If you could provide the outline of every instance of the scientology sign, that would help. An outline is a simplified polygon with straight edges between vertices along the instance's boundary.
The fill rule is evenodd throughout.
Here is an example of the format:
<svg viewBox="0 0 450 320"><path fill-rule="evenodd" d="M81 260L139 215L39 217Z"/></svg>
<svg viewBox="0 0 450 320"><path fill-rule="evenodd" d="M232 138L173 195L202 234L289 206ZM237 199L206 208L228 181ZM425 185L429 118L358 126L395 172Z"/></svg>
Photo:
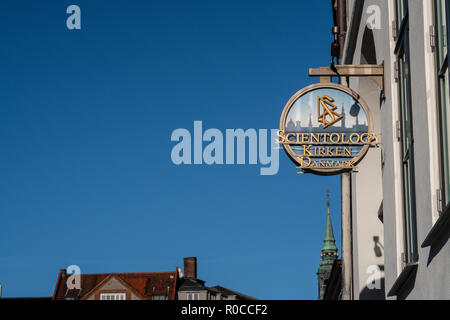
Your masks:
<svg viewBox="0 0 450 320"><path fill-rule="evenodd" d="M337 174L354 169L365 155L370 147L379 145L379 136L373 132L373 123L371 114L365 102L352 90L342 85L331 83L315 84L307 87L294 94L288 102L283 110L280 122L280 129L277 134L278 138L277 143L281 145L293 162L304 172L326 175Z"/></svg>

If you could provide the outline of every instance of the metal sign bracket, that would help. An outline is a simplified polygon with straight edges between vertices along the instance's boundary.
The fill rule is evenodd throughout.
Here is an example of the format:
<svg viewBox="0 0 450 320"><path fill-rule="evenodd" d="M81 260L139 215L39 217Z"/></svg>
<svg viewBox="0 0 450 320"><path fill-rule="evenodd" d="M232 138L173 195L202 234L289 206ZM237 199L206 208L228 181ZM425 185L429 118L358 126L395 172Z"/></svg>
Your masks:
<svg viewBox="0 0 450 320"><path fill-rule="evenodd" d="M309 77L320 77L320 82L325 83L332 82L332 77L367 77L375 81L382 92L384 93L385 86L384 75L384 62L380 65L336 65L332 67L328 67L312 68L309 69Z"/></svg>

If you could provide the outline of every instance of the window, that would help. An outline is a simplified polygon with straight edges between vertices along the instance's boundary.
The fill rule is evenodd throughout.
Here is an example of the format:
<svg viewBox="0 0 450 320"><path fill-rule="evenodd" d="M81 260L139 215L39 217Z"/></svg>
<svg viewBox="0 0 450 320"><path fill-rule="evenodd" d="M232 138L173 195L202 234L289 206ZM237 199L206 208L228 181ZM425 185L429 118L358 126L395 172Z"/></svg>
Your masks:
<svg viewBox="0 0 450 320"><path fill-rule="evenodd" d="M397 14L399 29L396 41L395 53L397 57L399 104L399 125L400 133L399 138L401 145L402 183L403 203L405 248L403 263L410 263L418 260L418 253L416 223L414 160L414 143L412 113L410 73L409 48L409 26L408 1L404 0L397 0L396 4Z"/></svg>
<svg viewBox="0 0 450 320"><path fill-rule="evenodd" d="M449 0L435 0L435 21L436 43L436 55L438 82L439 111L438 109L439 121L440 150L441 166L441 196L443 205L441 211L450 204L450 152L449 148L450 140L450 105L448 59L448 31L449 25L448 21L449 17Z"/></svg>
<svg viewBox="0 0 450 320"><path fill-rule="evenodd" d="M208 300L216 300L216 294L211 292L208 292Z"/></svg>
<svg viewBox="0 0 450 320"><path fill-rule="evenodd" d="M396 2L396 13L397 29L400 29L402 22L403 22L407 12L407 0L395 0Z"/></svg>
<svg viewBox="0 0 450 320"><path fill-rule="evenodd" d="M126 294L124 293L107 293L105 294L101 294L100 296L100 300L126 300Z"/></svg>
<svg viewBox="0 0 450 320"><path fill-rule="evenodd" d="M152 300L167 300L167 297L164 295L154 295L153 297L152 295Z"/></svg>
<svg viewBox="0 0 450 320"><path fill-rule="evenodd" d="M199 300L199 293L195 293L189 292L191 293L187 293L187 300Z"/></svg>

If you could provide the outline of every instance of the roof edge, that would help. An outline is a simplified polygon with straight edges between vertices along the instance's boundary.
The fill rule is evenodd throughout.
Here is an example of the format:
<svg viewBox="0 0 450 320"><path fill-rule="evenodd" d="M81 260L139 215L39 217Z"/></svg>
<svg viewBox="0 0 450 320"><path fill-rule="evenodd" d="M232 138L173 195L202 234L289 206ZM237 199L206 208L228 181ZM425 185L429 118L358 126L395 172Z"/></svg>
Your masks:
<svg viewBox="0 0 450 320"><path fill-rule="evenodd" d="M56 300L56 295L59 290L62 277L62 274L66 274L66 269L60 269L57 280L53 295L51 299L54 300Z"/></svg>

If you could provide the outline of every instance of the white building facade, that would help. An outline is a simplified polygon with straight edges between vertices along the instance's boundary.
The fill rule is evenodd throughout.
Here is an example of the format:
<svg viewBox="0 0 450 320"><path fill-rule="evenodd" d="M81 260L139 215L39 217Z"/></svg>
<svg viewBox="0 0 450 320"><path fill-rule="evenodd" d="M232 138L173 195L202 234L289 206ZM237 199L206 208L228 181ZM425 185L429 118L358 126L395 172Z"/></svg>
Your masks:
<svg viewBox="0 0 450 320"><path fill-rule="evenodd" d="M371 149L351 177L352 246L351 285L350 299L450 299L450 160L450 100L447 53L448 49L450 0L354 0L344 1L334 1L335 6L343 6L340 17L346 21L346 27L341 25L340 36L346 38L341 50L339 64L354 65L367 64L384 65L384 89L368 77L350 77L341 81L360 94L369 106L374 119L374 129L381 134L382 147Z"/></svg>

